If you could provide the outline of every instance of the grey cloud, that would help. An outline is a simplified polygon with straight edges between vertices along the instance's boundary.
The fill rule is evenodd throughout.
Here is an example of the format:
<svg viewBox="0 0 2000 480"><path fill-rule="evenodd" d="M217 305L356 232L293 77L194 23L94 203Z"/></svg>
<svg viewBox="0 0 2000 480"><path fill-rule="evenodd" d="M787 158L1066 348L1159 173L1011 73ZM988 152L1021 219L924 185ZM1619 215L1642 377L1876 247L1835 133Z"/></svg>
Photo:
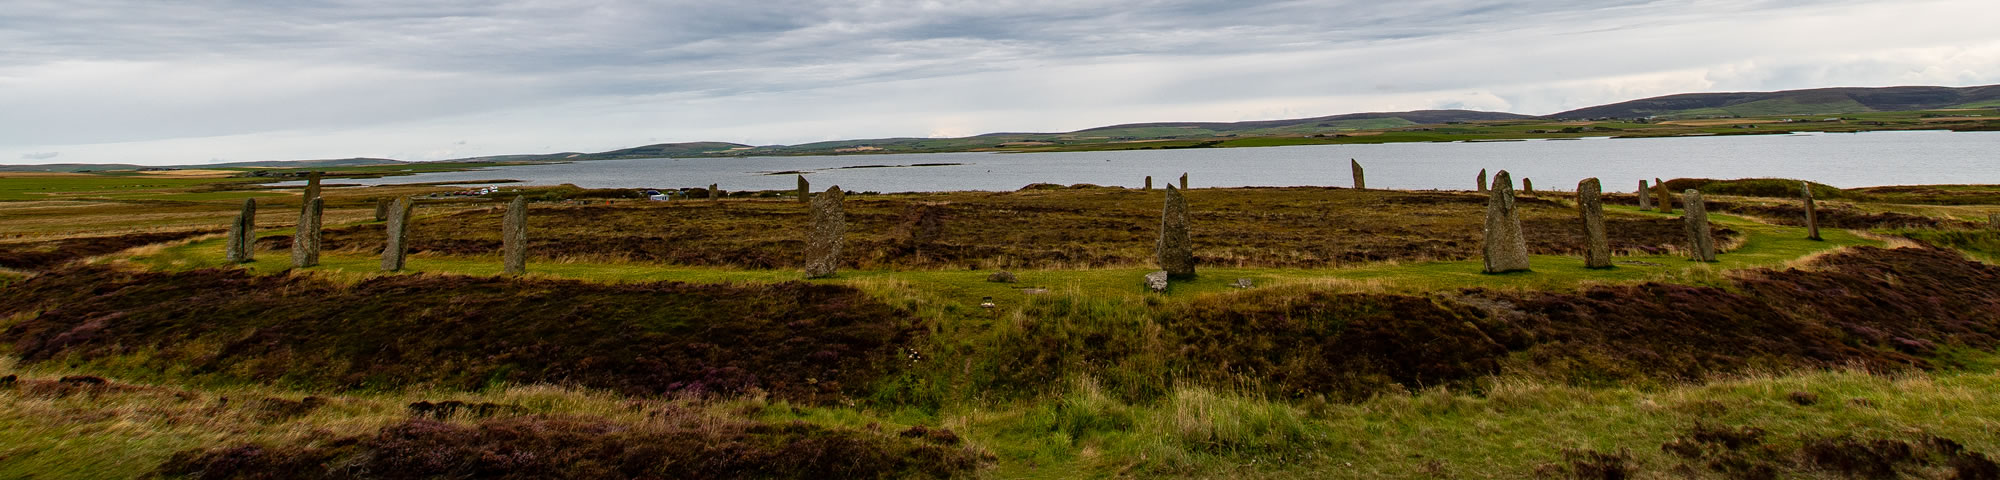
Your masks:
<svg viewBox="0 0 2000 480"><path fill-rule="evenodd" d="M60 152L36 152L23 154L20 157L25 160L45 160L54 158L60 155Z"/></svg>

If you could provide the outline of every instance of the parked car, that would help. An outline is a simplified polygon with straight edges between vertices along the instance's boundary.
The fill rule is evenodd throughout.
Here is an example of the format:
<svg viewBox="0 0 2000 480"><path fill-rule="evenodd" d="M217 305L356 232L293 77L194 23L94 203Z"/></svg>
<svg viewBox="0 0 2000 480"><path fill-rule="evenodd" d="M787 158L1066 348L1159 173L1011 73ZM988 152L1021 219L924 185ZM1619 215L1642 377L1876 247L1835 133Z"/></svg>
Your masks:
<svg viewBox="0 0 2000 480"><path fill-rule="evenodd" d="M649 200L654 201L668 201L671 199L670 195L665 194L658 190L649 190L644 190L643 194L646 195Z"/></svg>

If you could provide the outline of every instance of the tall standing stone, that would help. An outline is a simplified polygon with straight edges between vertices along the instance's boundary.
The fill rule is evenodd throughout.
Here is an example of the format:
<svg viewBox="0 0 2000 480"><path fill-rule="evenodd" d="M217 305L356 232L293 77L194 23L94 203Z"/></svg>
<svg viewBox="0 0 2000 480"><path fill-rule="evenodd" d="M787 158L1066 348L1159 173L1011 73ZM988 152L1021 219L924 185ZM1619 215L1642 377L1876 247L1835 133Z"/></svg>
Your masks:
<svg viewBox="0 0 2000 480"><path fill-rule="evenodd" d="M1354 189L1361 190L1366 190L1365 175L1363 167L1354 159L1350 159L1350 164L1352 173Z"/></svg>
<svg viewBox="0 0 2000 480"><path fill-rule="evenodd" d="M1150 191L1153 187L1153 178L1150 176L1146 176L1144 179L1144 190Z"/></svg>
<svg viewBox="0 0 2000 480"><path fill-rule="evenodd" d="M1813 240L1822 240L1817 223L1816 207L1814 197L1809 183L1801 181L1805 217L1805 221L1808 231L1808 239Z"/></svg>
<svg viewBox="0 0 2000 480"><path fill-rule="evenodd" d="M719 184L711 184L708 188L708 196L710 200L720 200L722 193L719 189Z"/></svg>
<svg viewBox="0 0 2000 480"><path fill-rule="evenodd" d="M1188 173L1183 173L1179 178L1179 185L1181 190L1184 190L1188 188Z"/></svg>
<svg viewBox="0 0 2000 480"><path fill-rule="evenodd" d="M1656 178L1654 188L1656 195L1657 208L1660 213L1671 214L1674 212L1672 195L1670 191L1663 181Z"/></svg>
<svg viewBox="0 0 2000 480"><path fill-rule="evenodd" d="M377 199L377 203L375 211L375 221L381 222L387 220L392 206L392 200L387 198Z"/></svg>
<svg viewBox="0 0 2000 480"><path fill-rule="evenodd" d="M804 203L810 203L811 199L810 184L808 180L803 177L803 175L797 175L797 182L796 193L798 197L798 201Z"/></svg>
<svg viewBox="0 0 2000 480"><path fill-rule="evenodd" d="M301 214L292 243L291 257L294 268L305 268L318 265L321 253L324 198L310 198Z"/></svg>
<svg viewBox="0 0 2000 480"><path fill-rule="evenodd" d="M508 206L503 219L502 231L503 251L503 270L506 275L521 275L526 273L527 251L527 217L528 209L527 202L523 196L517 196Z"/></svg>
<svg viewBox="0 0 2000 480"><path fill-rule="evenodd" d="M1512 187L1511 176L1506 170L1495 173L1489 192L1489 200L1485 225L1483 251L1485 273L1498 273L1530 270L1529 258L1515 202L1515 193Z"/></svg>
<svg viewBox="0 0 2000 480"><path fill-rule="evenodd" d="M397 198L390 211L390 215L385 226L386 238L381 270L390 272L401 271L405 266L408 250L408 232L412 217L414 205L412 200L408 198Z"/></svg>
<svg viewBox="0 0 2000 480"><path fill-rule="evenodd" d="M302 212L313 199L321 198L321 188L322 172L315 171L308 174L308 182L304 190L302 198Z"/></svg>
<svg viewBox="0 0 2000 480"><path fill-rule="evenodd" d="M1477 177L1477 192L1482 193L1487 193L1488 189L1487 180L1487 170L1482 167Z"/></svg>
<svg viewBox="0 0 2000 480"><path fill-rule="evenodd" d="M229 228L226 257L229 263L248 263L254 261L255 224L256 204L255 200L246 198L242 204L239 214Z"/></svg>
<svg viewBox="0 0 2000 480"><path fill-rule="evenodd" d="M1533 180L1523 177L1522 190L1524 194L1535 194L1532 182Z"/></svg>
<svg viewBox="0 0 2000 480"><path fill-rule="evenodd" d="M1169 185L1166 191L1160 232L1156 245L1156 259L1160 268L1168 273L1170 277L1191 277L1195 275L1195 264L1192 252L1189 216L1185 199L1181 191Z"/></svg>
<svg viewBox="0 0 2000 480"><path fill-rule="evenodd" d="M1638 181L1638 188L1637 193L1639 209L1643 211L1653 209L1652 202L1653 193L1646 180L1642 179Z"/></svg>
<svg viewBox="0 0 2000 480"><path fill-rule="evenodd" d="M1578 205L1586 239L1585 260L1585 268L1607 268L1612 267L1603 212L1601 196L1601 182L1596 178L1589 178L1580 182L1577 188Z"/></svg>
<svg viewBox="0 0 2000 480"><path fill-rule="evenodd" d="M820 278L832 276L838 268L846 230L844 207L844 192L836 185L814 197L812 204L812 229L806 245L805 275L809 278Z"/></svg>
<svg viewBox="0 0 2000 480"><path fill-rule="evenodd" d="M1717 262L1715 249L1703 198L1698 190L1688 188L1683 194L1683 200L1685 211L1684 220L1690 238L1692 259L1704 262Z"/></svg>

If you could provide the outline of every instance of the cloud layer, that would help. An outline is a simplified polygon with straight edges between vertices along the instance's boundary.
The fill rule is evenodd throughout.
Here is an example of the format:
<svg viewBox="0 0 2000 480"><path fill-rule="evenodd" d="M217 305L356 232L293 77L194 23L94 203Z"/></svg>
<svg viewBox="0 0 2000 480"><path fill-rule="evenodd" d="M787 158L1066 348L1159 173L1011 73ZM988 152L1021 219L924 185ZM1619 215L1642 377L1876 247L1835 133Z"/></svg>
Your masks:
<svg viewBox="0 0 2000 480"><path fill-rule="evenodd" d="M2000 40L1986 33L2000 6L1986 0L1831 1L1555 0L1279 1L928 0L723 2L582 0L254 2L161 2L130 0L29 1L0 10L0 152L22 164L58 150L66 161L156 164L365 156L425 160L508 153L604 150L654 142L712 140L767 144L884 136L951 136L1000 131L1058 131L1125 122L1181 120L1226 121L1427 108L1467 108L1540 114L1626 99L1693 91L1765 90L1832 86L2000 84Z"/></svg>

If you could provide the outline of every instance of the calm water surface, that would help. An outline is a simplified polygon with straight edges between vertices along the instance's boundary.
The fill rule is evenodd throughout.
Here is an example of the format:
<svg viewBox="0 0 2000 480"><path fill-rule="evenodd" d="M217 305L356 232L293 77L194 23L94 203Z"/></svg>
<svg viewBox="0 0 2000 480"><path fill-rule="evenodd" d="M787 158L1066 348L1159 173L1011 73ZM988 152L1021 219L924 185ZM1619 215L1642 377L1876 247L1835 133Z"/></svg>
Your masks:
<svg viewBox="0 0 2000 480"><path fill-rule="evenodd" d="M651 188L704 186L717 182L724 190L779 190L796 188L792 174L773 175L769 172L804 171L816 191L835 184L849 191L904 192L908 191L1013 190L1032 183L1089 184L1138 187L1149 174L1162 186L1186 171L1193 187L1326 185L1351 186L1348 159L1357 159L1366 167L1368 187L1400 189L1471 189L1479 169L1509 170L1517 181L1527 176L1542 190L1571 190L1582 177L1600 177L1607 191L1630 191L1639 179L1690 177L1727 178L1768 177L1804 178L1840 187L1919 184L2000 183L2000 132L1946 132L1926 131L1820 134L1464 143L1428 143L1016 154L974 153L618 160L507 167L337 182L367 185L513 179L532 185L573 184L589 188ZM842 169L838 167L958 162L953 166Z"/></svg>

